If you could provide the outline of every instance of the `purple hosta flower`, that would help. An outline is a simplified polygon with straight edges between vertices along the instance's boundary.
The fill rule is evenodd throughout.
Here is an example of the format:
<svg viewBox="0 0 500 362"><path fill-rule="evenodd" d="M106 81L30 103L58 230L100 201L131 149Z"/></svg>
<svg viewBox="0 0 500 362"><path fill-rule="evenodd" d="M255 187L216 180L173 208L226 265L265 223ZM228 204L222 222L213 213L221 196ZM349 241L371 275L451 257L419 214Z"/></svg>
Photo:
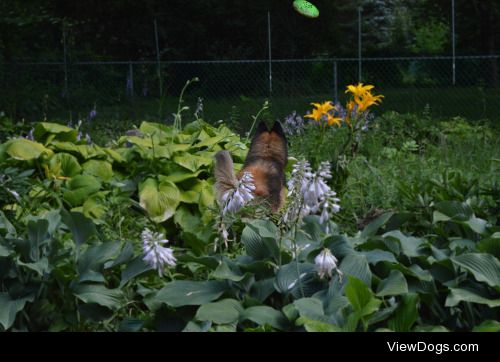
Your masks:
<svg viewBox="0 0 500 362"><path fill-rule="evenodd" d="M95 106L94 109L90 111L89 116L89 120L93 120L97 115L97 112Z"/></svg>
<svg viewBox="0 0 500 362"><path fill-rule="evenodd" d="M80 132L78 132L77 137L77 142L80 142L82 137L82 133Z"/></svg>
<svg viewBox="0 0 500 362"><path fill-rule="evenodd" d="M319 204L321 197L330 191L330 187L326 183L322 177L316 172L311 179L303 195L304 199L304 202L307 206L313 213L317 212L319 208Z"/></svg>
<svg viewBox="0 0 500 362"><path fill-rule="evenodd" d="M325 179L329 179L332 177L330 169L330 163L326 161L320 164L316 173L313 174L310 180L308 185L303 192L305 204L310 208L312 213L317 212L320 208L322 199L324 198L327 193L331 192L330 187L326 184Z"/></svg>
<svg viewBox="0 0 500 362"><path fill-rule="evenodd" d="M340 204L339 206L340 199L336 197L337 195L335 191L331 190L323 195L320 199L319 204L319 210L321 210L320 221L321 225L326 223L326 233L330 232L328 221L330 218L331 214L338 213L340 210Z"/></svg>
<svg viewBox="0 0 500 362"><path fill-rule="evenodd" d="M359 124L360 129L364 132L368 131L369 125L373 120L374 118L374 114L369 111L365 111L363 114L363 119Z"/></svg>
<svg viewBox="0 0 500 362"><path fill-rule="evenodd" d="M36 140L34 138L34 128L32 128L28 133L25 138L31 141L32 141Z"/></svg>
<svg viewBox="0 0 500 362"><path fill-rule="evenodd" d="M296 134L299 135L303 133L305 124L303 118L294 111L293 112L293 113L285 118L285 121L283 125L284 132L288 135L292 135Z"/></svg>
<svg viewBox="0 0 500 362"><path fill-rule="evenodd" d="M87 132L85 135L85 138L87 145L91 145L92 143L92 141L90 136Z"/></svg>
<svg viewBox="0 0 500 362"><path fill-rule="evenodd" d="M310 166L309 162L305 160L302 160L293 165L291 177L287 184L289 190L288 197L297 192L303 194L306 189L313 174Z"/></svg>
<svg viewBox="0 0 500 362"><path fill-rule="evenodd" d="M337 116L341 118L344 123L346 118L347 112L347 111L340 102L336 102L335 105L335 109L337 113Z"/></svg>
<svg viewBox="0 0 500 362"><path fill-rule="evenodd" d="M315 258L315 263L316 269L320 278L322 279L327 275L330 279L332 276L332 271L334 270L338 273L340 278L341 278L343 274L338 268L337 264L338 260L331 252L328 248L324 248Z"/></svg>
<svg viewBox="0 0 500 362"><path fill-rule="evenodd" d="M131 95L133 94L133 82L132 78L128 75L126 81L126 94Z"/></svg>
<svg viewBox="0 0 500 362"><path fill-rule="evenodd" d="M170 248L162 246L168 242L168 240L164 238L164 234L152 232L147 228L141 233L141 237L143 244L143 250L144 256L143 260L152 267L158 271L159 276L163 276L163 273L166 266L175 266L177 261L173 254L173 250Z"/></svg>
<svg viewBox="0 0 500 362"><path fill-rule="evenodd" d="M326 161L322 161L324 162L321 162L319 167L318 168L317 174L322 178L325 179L330 179L332 178L331 171L331 166L330 162Z"/></svg>
<svg viewBox="0 0 500 362"><path fill-rule="evenodd" d="M244 172L242 177L238 182L234 189L232 189L225 193L222 197L223 205L224 205L222 213L225 214L228 212L233 213L237 212L241 208L254 198L253 192L255 188L253 176L251 172Z"/></svg>
<svg viewBox="0 0 500 362"><path fill-rule="evenodd" d="M321 211L320 222L322 224L328 221L331 214L336 213L341 209L337 202L341 201L336 197L336 193L329 187L325 180L332 178L329 162L322 162L317 171L313 173L307 161L299 161L294 166L292 172L292 176L288 183L289 192L288 195L290 199L289 205L283 216L282 222L286 223L291 222L300 221L304 216ZM327 232L329 232L327 224Z"/></svg>
<svg viewBox="0 0 500 362"><path fill-rule="evenodd" d="M203 98L199 97L198 97L196 109L194 113L194 114L196 118L200 118L203 113L204 106L203 105Z"/></svg>
<svg viewBox="0 0 500 362"><path fill-rule="evenodd" d="M305 160L302 160L293 165L291 177L287 184L288 188L288 197L290 201L286 210L282 218L283 223L287 224L290 222L295 222L300 220L309 214L310 210L307 205L304 204L304 194L308 187L312 176L313 176L309 162Z"/></svg>

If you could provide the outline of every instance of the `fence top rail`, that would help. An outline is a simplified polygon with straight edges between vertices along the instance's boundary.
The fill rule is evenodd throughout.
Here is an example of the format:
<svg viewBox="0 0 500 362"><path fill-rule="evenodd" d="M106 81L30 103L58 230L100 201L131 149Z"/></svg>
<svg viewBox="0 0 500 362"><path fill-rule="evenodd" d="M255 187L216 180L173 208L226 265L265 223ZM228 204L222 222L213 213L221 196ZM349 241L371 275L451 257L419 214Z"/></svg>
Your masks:
<svg viewBox="0 0 500 362"><path fill-rule="evenodd" d="M474 55L446 56L423 56L383 57L364 57L360 59L363 61L399 61L403 60L408 61L431 60L453 60L496 59L500 59L500 53L493 55ZM160 61L159 63L163 65L174 64L230 64L253 63L268 63L270 59L259 59L251 60L190 60L168 61ZM148 60L143 61L78 61L65 63L74 65L131 65L157 65L158 61ZM358 57L344 58L334 58L319 58L297 59L272 59L271 63L320 62L342 62L359 61ZM11 62L3 64L10 65L64 65L65 62Z"/></svg>

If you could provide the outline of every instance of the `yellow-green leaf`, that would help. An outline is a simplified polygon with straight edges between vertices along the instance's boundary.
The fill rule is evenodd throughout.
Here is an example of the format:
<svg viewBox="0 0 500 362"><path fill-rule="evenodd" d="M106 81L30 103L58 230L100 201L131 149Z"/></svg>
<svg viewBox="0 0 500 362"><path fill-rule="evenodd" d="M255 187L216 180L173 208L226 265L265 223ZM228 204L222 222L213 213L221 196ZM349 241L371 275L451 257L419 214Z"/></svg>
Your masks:
<svg viewBox="0 0 500 362"><path fill-rule="evenodd" d="M140 204L148 213L152 220L159 223L169 219L173 216L180 201L180 194L179 190L173 182L165 180L159 183L154 178L148 178L139 185L139 192Z"/></svg>
<svg viewBox="0 0 500 362"><path fill-rule="evenodd" d="M111 164L107 161L95 160L92 159L83 164L83 173L94 176L103 180L104 181L109 181L113 177L113 173Z"/></svg>
<svg viewBox="0 0 500 362"><path fill-rule="evenodd" d="M8 142L7 143L6 151L8 155L15 159L24 161L33 160L39 158L43 154L51 155L54 153L41 144L36 142L31 141L23 138L18 138L20 139L15 139Z"/></svg>

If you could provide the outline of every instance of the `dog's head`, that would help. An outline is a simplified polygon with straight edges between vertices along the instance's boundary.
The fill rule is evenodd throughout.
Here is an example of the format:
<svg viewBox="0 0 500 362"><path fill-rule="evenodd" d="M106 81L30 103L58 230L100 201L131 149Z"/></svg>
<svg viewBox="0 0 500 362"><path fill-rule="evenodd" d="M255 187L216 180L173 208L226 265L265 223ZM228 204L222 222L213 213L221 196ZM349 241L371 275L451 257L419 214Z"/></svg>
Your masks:
<svg viewBox="0 0 500 362"><path fill-rule="evenodd" d="M264 122L260 122L257 128L256 133L252 140L249 152L247 158L247 162L251 162L260 159L267 159L279 163L284 168L286 165L288 157L287 146L287 140L281 125L277 120L270 131Z"/></svg>

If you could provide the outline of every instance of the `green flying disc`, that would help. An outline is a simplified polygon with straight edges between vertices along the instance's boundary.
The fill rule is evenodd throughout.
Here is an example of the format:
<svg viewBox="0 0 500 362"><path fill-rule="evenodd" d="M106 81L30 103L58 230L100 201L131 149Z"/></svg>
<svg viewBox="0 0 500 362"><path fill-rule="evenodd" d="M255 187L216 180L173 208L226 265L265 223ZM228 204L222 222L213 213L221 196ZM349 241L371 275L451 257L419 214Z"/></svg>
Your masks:
<svg viewBox="0 0 500 362"><path fill-rule="evenodd" d="M304 0L294 0L293 5L294 9L300 14L310 18L317 18L319 15L319 11L316 7L316 6L309 2Z"/></svg>

